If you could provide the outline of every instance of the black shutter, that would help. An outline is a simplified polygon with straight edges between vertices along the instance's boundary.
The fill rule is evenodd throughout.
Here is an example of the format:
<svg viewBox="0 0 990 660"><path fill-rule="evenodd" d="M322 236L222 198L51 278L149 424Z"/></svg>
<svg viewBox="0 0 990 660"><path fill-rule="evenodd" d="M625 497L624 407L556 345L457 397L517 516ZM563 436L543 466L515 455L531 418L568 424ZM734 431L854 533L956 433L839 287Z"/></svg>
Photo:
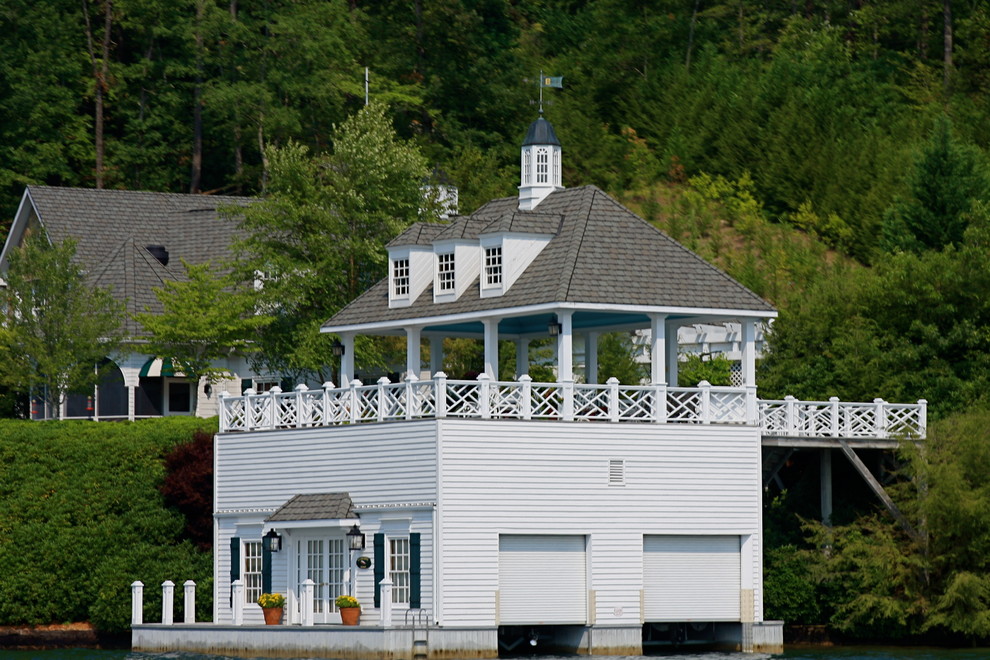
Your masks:
<svg viewBox="0 0 990 660"><path fill-rule="evenodd" d="M248 389L253 388L253 379L241 379L241 390L239 395L243 395L244 391Z"/></svg>
<svg viewBox="0 0 990 660"><path fill-rule="evenodd" d="M240 578L240 554L241 546L239 537L231 537L230 542L230 607L233 608L233 582Z"/></svg>
<svg viewBox="0 0 990 660"><path fill-rule="evenodd" d="M421 533L410 533L410 597L409 608L421 608Z"/></svg>
<svg viewBox="0 0 990 660"><path fill-rule="evenodd" d="M385 534L378 533L373 536L374 560L374 607L378 609L381 605L381 593L380 582L385 578Z"/></svg>
<svg viewBox="0 0 990 660"><path fill-rule="evenodd" d="M272 552L268 549L267 544L262 539L262 593L272 593Z"/></svg>

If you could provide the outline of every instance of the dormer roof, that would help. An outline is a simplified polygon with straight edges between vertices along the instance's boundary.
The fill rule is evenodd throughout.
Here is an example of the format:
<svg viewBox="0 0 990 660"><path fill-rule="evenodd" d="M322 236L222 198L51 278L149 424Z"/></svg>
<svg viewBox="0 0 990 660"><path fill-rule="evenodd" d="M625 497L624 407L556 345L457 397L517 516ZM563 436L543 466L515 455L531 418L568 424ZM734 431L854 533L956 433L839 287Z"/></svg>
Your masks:
<svg viewBox="0 0 990 660"><path fill-rule="evenodd" d="M473 314L545 304L577 304L684 309L700 315L707 310L732 311L759 317L775 316L774 308L766 301L653 226L643 220L593 185L552 192L540 205L538 211L519 211L515 196L489 201L470 216L457 218L434 238L476 238L491 228L554 228L552 239L504 295L493 297L462 295L456 301L436 305L431 284L407 307L388 309L388 279L382 280L339 312L324 325L324 331L352 330L407 320L462 314ZM478 290L478 278L469 289Z"/></svg>
<svg viewBox="0 0 990 660"><path fill-rule="evenodd" d="M450 225L437 223L417 222L410 226L386 245L387 248L405 247L412 246L430 246L436 239L437 235L446 229Z"/></svg>

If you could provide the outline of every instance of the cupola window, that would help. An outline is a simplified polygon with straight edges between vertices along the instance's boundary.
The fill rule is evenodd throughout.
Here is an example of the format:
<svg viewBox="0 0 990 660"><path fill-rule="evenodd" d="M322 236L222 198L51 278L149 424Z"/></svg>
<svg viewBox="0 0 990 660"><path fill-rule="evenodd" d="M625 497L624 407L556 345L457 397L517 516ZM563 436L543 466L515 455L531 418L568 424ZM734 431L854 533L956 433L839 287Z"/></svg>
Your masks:
<svg viewBox="0 0 990 660"><path fill-rule="evenodd" d="M523 183L525 185L530 185L532 180L532 171L531 173L532 165L531 161L533 156L529 150L524 150Z"/></svg>
<svg viewBox="0 0 990 660"><path fill-rule="evenodd" d="M438 254L437 269L437 285L438 291L446 293L455 291L455 254L452 252Z"/></svg>
<svg viewBox="0 0 990 660"><path fill-rule="evenodd" d="M549 168L549 154L547 149L543 148L537 149L536 156L536 164L537 184L544 184L548 182Z"/></svg>
<svg viewBox="0 0 990 660"><path fill-rule="evenodd" d="M410 266L409 259L395 259L393 262L393 297L408 297L410 289Z"/></svg>
<svg viewBox="0 0 990 660"><path fill-rule="evenodd" d="M502 283L502 246L485 248L484 267L485 285L490 287L495 286L500 286Z"/></svg>

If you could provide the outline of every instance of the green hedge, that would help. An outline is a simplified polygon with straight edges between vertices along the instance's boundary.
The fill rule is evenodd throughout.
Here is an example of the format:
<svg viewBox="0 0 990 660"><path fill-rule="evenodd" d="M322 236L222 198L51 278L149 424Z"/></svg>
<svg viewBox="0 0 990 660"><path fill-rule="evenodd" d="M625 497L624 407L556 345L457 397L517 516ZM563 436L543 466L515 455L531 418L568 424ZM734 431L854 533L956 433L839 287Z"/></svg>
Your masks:
<svg viewBox="0 0 990 660"><path fill-rule="evenodd" d="M124 631L130 623L130 583L137 579L145 583L145 621L155 621L161 615L160 583L168 578L177 584L177 595L186 579L196 580L199 621L209 617L212 609L212 557L183 538L184 516L166 507L159 489L165 475L164 458L174 447L190 440L197 429L215 432L216 421L191 418L168 418L126 423L72 421L60 422L30 422L0 419L0 567L0 625L45 624L90 621L101 631ZM176 617L182 617L181 596L176 599Z"/></svg>

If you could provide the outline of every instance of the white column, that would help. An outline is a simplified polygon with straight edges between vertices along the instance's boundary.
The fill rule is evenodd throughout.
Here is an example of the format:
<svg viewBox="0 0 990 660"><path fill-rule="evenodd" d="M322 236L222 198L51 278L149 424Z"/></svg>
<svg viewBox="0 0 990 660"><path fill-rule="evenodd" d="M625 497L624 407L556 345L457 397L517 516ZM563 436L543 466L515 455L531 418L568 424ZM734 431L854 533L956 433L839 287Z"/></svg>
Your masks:
<svg viewBox="0 0 990 660"><path fill-rule="evenodd" d="M129 385L126 387L128 402L128 421L135 421L136 401L136 386Z"/></svg>
<svg viewBox="0 0 990 660"><path fill-rule="evenodd" d="M665 369L667 357L666 326L666 315L660 314L650 314L651 328L651 343L650 347L651 359L651 384L657 384L667 383Z"/></svg>
<svg viewBox="0 0 990 660"><path fill-rule="evenodd" d="M499 319L490 319L483 319L484 333L484 372L493 380L498 380L498 327Z"/></svg>
<svg viewBox="0 0 990 660"><path fill-rule="evenodd" d="M557 340L558 378L559 382L573 380L573 310L566 310L558 313L558 318L561 325L561 330Z"/></svg>
<svg viewBox="0 0 990 660"><path fill-rule="evenodd" d="M406 376L412 375L419 379L421 368L421 327L405 327L406 337Z"/></svg>
<svg viewBox="0 0 990 660"><path fill-rule="evenodd" d="M598 383L598 341L600 334L599 332L586 332L585 349L585 383L592 384Z"/></svg>
<svg viewBox="0 0 990 660"><path fill-rule="evenodd" d="M380 588L380 625L384 628L391 627L393 588L393 583L386 571L385 577L379 582Z"/></svg>
<svg viewBox="0 0 990 660"><path fill-rule="evenodd" d="M743 386L756 386L756 381L755 363L756 359L756 321L753 319L743 319L741 323L742 329L742 362Z"/></svg>
<svg viewBox="0 0 990 660"><path fill-rule="evenodd" d="M443 336L439 335L431 335L429 339L430 345L430 377L434 376L438 372L443 371L443 360L444 356L443 347Z"/></svg>
<svg viewBox="0 0 990 660"><path fill-rule="evenodd" d="M243 580L239 579L232 582L232 599L233 603L232 614L232 619L233 625L243 625L244 586Z"/></svg>
<svg viewBox="0 0 990 660"><path fill-rule="evenodd" d="M314 613L314 597L315 583L312 579L308 578L302 584L300 607L301 621L301 625L305 627L313 626L315 622Z"/></svg>
<svg viewBox="0 0 990 660"><path fill-rule="evenodd" d="M677 387L679 362L678 360L679 354L678 333L680 325L675 322L668 322L666 325L666 336L669 340L667 343L666 352L667 368L666 375L668 383L671 387Z"/></svg>
<svg viewBox="0 0 990 660"><path fill-rule="evenodd" d="M529 368L529 339L515 339L516 361L515 375L517 379L523 375L528 374Z"/></svg>
<svg viewBox="0 0 990 660"><path fill-rule="evenodd" d="M340 380L339 387L346 387L350 381L354 379L354 354L355 336L351 333L343 333L339 336L344 347L344 352L341 357Z"/></svg>

